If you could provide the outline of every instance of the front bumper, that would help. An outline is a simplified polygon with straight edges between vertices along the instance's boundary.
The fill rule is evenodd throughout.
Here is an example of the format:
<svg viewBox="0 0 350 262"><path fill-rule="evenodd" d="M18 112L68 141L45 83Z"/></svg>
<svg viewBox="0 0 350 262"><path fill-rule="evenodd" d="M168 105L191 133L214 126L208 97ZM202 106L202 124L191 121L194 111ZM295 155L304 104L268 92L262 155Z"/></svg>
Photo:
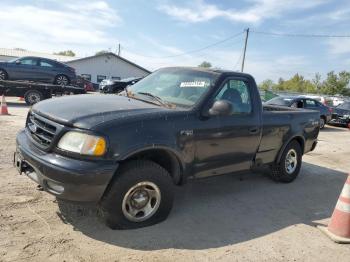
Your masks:
<svg viewBox="0 0 350 262"><path fill-rule="evenodd" d="M331 119L328 124L331 125L346 127L347 127L350 122L350 119L344 118L333 118L335 119Z"/></svg>
<svg viewBox="0 0 350 262"><path fill-rule="evenodd" d="M16 140L17 146L16 152L22 161L21 172L25 173L30 178L40 185L43 189L59 198L72 201L87 202L98 202L101 198L107 186L118 167L118 163L111 160L81 160L64 157L53 152L49 153L42 151L32 144L24 129L18 133ZM56 185L64 190L58 191L51 185Z"/></svg>

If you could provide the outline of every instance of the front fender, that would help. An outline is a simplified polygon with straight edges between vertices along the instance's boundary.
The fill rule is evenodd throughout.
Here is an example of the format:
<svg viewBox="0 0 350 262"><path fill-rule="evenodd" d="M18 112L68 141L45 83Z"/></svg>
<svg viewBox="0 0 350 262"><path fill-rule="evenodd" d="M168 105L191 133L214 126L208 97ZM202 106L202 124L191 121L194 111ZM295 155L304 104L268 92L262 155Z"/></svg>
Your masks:
<svg viewBox="0 0 350 262"><path fill-rule="evenodd" d="M171 153L178 159L181 166L181 168L185 168L185 161L184 157L182 153L179 149L175 149L173 146L160 143L154 143L152 144L145 144L137 145L131 148L128 151L124 152L117 157L117 161L122 161L127 159L139 153L151 150L163 150Z"/></svg>

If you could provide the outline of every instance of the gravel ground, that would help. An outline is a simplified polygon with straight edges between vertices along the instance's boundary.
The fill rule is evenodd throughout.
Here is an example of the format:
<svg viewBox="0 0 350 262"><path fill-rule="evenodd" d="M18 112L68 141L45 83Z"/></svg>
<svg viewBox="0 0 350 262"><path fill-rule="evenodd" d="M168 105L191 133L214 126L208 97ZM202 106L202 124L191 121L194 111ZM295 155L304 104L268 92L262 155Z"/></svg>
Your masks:
<svg viewBox="0 0 350 262"><path fill-rule="evenodd" d="M327 127L319 136L320 142L315 151L305 156L300 176L293 184L279 184L271 181L264 174L249 174L237 176L224 176L192 181L177 190L173 212L165 222L147 228L125 231L113 231L106 227L96 215L95 207L73 205L59 201L47 193L37 190L34 182L24 176L20 176L12 166L13 153L15 149L15 134L23 127L28 108L16 98L10 98L9 109L11 116L0 116L0 261L239 261L350 261L350 246L334 244L314 226L318 224L326 224L330 217L350 167L350 131L341 128Z"/></svg>

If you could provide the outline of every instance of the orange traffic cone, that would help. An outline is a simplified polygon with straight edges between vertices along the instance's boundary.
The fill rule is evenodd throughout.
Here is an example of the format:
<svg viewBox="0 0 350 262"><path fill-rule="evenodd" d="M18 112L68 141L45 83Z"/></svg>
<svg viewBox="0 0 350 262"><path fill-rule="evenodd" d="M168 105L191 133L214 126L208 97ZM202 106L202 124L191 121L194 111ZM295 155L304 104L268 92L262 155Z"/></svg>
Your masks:
<svg viewBox="0 0 350 262"><path fill-rule="evenodd" d="M1 104L1 110L0 115L9 115L6 102L5 97L6 96L2 95Z"/></svg>
<svg viewBox="0 0 350 262"><path fill-rule="evenodd" d="M331 220L327 228L320 226L319 228L336 243L350 243L350 174L345 183L331 218Z"/></svg>

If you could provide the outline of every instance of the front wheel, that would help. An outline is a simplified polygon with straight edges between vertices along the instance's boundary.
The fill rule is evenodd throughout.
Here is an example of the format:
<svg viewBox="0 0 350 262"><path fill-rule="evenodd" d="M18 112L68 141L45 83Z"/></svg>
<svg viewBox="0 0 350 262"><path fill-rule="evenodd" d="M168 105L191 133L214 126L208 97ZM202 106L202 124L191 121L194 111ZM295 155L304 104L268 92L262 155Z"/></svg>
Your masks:
<svg viewBox="0 0 350 262"><path fill-rule="evenodd" d="M128 229L149 226L160 222L166 219L171 210L173 203L173 190L174 186L169 173L163 168L154 162L145 160L131 161L121 166L116 177L105 194L101 202L101 207L104 213L107 226L113 229Z"/></svg>
<svg viewBox="0 0 350 262"><path fill-rule="evenodd" d="M271 171L270 175L272 179L276 181L285 183L289 183L296 179L300 171L302 160L302 152L300 144L296 141L291 141L284 150L282 154L280 162L271 166Z"/></svg>
<svg viewBox="0 0 350 262"><path fill-rule="evenodd" d="M320 120L320 129L324 129L326 122L325 118L323 117L321 117Z"/></svg>
<svg viewBox="0 0 350 262"><path fill-rule="evenodd" d="M1 69L0 70L0 80L6 80L7 79L7 75L6 71L5 71Z"/></svg>

